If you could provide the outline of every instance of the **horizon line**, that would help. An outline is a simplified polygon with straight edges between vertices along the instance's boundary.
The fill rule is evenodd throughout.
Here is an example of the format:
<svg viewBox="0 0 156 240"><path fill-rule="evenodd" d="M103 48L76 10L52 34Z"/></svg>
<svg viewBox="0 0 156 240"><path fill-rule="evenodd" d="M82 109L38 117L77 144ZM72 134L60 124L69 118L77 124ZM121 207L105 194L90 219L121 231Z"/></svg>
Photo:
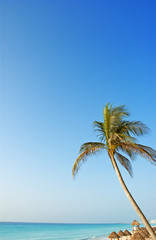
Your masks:
<svg viewBox="0 0 156 240"><path fill-rule="evenodd" d="M79 223L73 222L75 223L69 222L33 222L29 221L31 222L27 221L26 222L24 221L0 221L0 223L18 223L33 224L132 224L128 222L111 222L113 223L109 222L105 222L93 223L95 222L90 223L78 222Z"/></svg>

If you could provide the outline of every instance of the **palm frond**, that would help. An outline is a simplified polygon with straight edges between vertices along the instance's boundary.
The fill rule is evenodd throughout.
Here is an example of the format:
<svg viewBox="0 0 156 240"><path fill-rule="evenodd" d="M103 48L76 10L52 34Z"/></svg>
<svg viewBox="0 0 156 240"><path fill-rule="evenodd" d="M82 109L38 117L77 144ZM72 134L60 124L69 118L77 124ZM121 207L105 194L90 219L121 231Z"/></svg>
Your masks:
<svg viewBox="0 0 156 240"><path fill-rule="evenodd" d="M91 155L95 154L101 150L105 148L105 144L101 143L93 142L90 142L83 144L80 149L81 154L79 156L76 160L73 166L72 172L72 176L74 177L78 171L80 167L81 164L86 161L87 157Z"/></svg>
<svg viewBox="0 0 156 240"><path fill-rule="evenodd" d="M104 119L104 124L103 122L104 126L105 136L107 144L108 146L108 142L110 134L110 123L111 109L111 105L109 108L109 103L104 107L103 111Z"/></svg>
<svg viewBox="0 0 156 240"><path fill-rule="evenodd" d="M114 132L120 134L126 134L128 136L133 136L131 135L137 136L144 135L148 133L149 132L149 128L143 123L139 121L129 121L121 120L123 121L118 122L112 126L112 132Z"/></svg>
<svg viewBox="0 0 156 240"><path fill-rule="evenodd" d="M129 116L129 113L125 107L125 105L122 105L112 108L112 110L111 114L113 117L114 118L117 120L118 119L123 119L123 117L125 117Z"/></svg>
<svg viewBox="0 0 156 240"><path fill-rule="evenodd" d="M97 135L100 139L100 141L105 141L106 138L105 133L104 124L102 122L94 121L93 124L94 127L96 132L99 132L99 134Z"/></svg>
<svg viewBox="0 0 156 240"><path fill-rule="evenodd" d="M113 130L116 130L118 126L120 126L123 121L125 117L129 116L129 114L124 105L123 105L116 107L112 108L111 112L110 123L110 128L111 132L116 132Z"/></svg>
<svg viewBox="0 0 156 240"><path fill-rule="evenodd" d="M96 142L88 142L83 144L82 144L79 151L80 154L83 152L87 150L94 151L94 149L100 149L98 150L102 149L106 149L106 145L104 143Z"/></svg>
<svg viewBox="0 0 156 240"><path fill-rule="evenodd" d="M121 151L126 154L128 155L131 160L134 160L137 154L137 153L128 148L126 148L122 145L118 145L119 146L115 149L118 151Z"/></svg>
<svg viewBox="0 0 156 240"><path fill-rule="evenodd" d="M140 156L145 158L151 162L151 163L156 165L156 150L153 149L147 146L142 145L138 144L134 144L122 142L121 144L120 142L120 145L122 148L126 150L126 149L130 151L134 151L132 152L139 154Z"/></svg>
<svg viewBox="0 0 156 240"><path fill-rule="evenodd" d="M148 133L149 132L149 128L143 123L140 121L124 121L124 126L125 124L124 128L127 129L129 133L131 133L136 136L144 135Z"/></svg>
<svg viewBox="0 0 156 240"><path fill-rule="evenodd" d="M122 133L114 133L113 135L115 136L117 141L120 142L120 141L123 142L135 143L136 142L136 138L126 134Z"/></svg>
<svg viewBox="0 0 156 240"><path fill-rule="evenodd" d="M131 164L129 160L124 156L117 152L115 152L115 155L117 159L123 167L127 170L131 177L133 176L133 173Z"/></svg>
<svg viewBox="0 0 156 240"><path fill-rule="evenodd" d="M151 163L156 164L156 150L150 147L144 145L138 144L137 145L141 150L147 159L150 160Z"/></svg>

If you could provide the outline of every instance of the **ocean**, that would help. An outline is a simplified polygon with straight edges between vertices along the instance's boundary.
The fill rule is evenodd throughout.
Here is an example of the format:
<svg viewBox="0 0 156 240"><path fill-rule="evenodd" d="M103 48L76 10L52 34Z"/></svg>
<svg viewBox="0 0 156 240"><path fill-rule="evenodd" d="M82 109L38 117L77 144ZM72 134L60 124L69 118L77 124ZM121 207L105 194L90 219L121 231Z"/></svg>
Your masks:
<svg viewBox="0 0 156 240"><path fill-rule="evenodd" d="M130 231L132 230L132 228L131 224L64 224L30 223L5 223L1 222L0 225L0 240L99 240L104 238L106 239L109 234L113 231L126 230L126 229Z"/></svg>

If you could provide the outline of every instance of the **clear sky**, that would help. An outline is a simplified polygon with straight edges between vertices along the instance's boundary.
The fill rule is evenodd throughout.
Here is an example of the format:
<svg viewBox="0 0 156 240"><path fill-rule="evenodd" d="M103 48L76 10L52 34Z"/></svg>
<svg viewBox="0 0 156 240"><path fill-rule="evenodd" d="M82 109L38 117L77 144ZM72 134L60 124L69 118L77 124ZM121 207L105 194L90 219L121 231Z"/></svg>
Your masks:
<svg viewBox="0 0 156 240"><path fill-rule="evenodd" d="M115 105L125 104L131 113L131 119L140 120L147 124L151 130L150 135L140 139L140 143L156 148L156 7L155 1L135 0L128 1L117 0L43 0L0 0L1 15L0 48L1 55L0 70L0 99L1 109L0 140L0 221L65 222L91 222L95 223L104 222L130 222L138 218L126 197L119 183L108 156L104 154L92 157L83 165L75 180L72 179L72 166L78 155L80 145L85 142L98 140L93 130L93 120L102 121L102 110L104 105L109 102ZM148 219L156 219L156 168L144 159L138 157L133 164L134 175L132 179L121 166L120 169L129 189Z"/></svg>

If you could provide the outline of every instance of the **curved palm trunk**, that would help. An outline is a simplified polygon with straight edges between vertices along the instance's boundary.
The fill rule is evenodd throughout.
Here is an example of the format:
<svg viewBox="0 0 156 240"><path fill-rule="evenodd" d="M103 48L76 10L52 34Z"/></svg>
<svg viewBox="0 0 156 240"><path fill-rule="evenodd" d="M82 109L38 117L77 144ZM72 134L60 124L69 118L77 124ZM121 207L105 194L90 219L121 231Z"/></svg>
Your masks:
<svg viewBox="0 0 156 240"><path fill-rule="evenodd" d="M156 235L154 231L150 225L148 221L137 204L130 193L126 185L125 184L118 167L114 157L113 153L112 153L109 151L108 153L110 158L111 158L112 163L117 175L121 185L126 195L133 207L136 211L142 221L142 222L145 226L147 230L151 236L153 240L156 240Z"/></svg>

